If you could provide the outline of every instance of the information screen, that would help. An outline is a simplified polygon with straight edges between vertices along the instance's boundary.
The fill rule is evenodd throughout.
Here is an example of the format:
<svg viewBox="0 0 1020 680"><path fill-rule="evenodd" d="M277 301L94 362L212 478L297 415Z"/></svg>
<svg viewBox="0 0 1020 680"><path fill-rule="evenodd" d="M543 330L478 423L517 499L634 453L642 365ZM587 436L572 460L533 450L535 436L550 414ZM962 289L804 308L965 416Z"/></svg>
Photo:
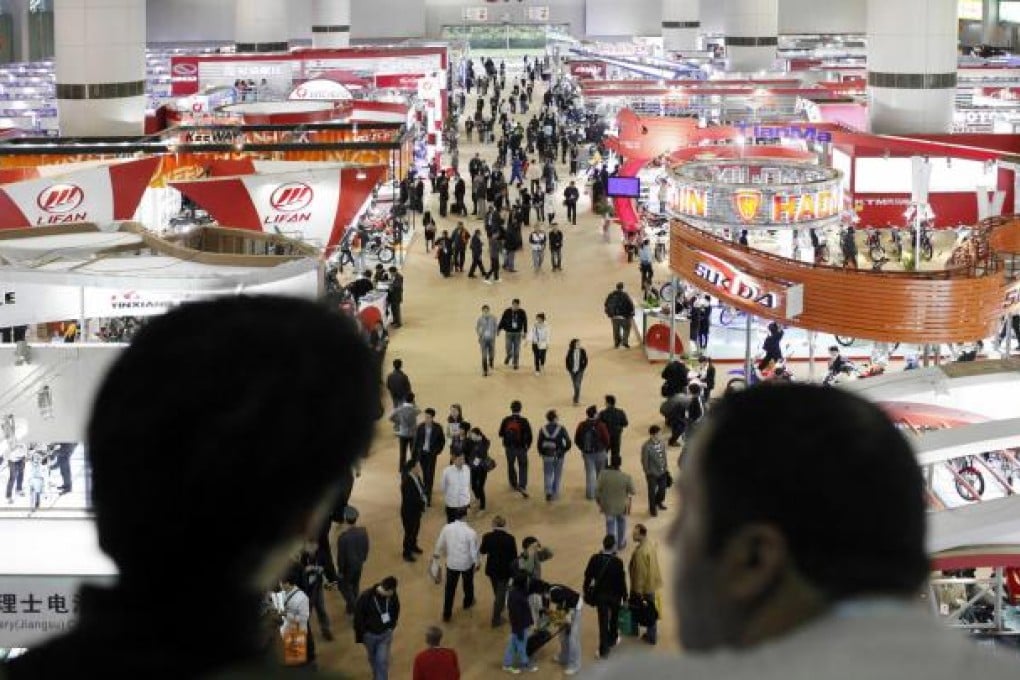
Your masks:
<svg viewBox="0 0 1020 680"><path fill-rule="evenodd" d="M608 182L608 196L615 197L640 198L640 179L636 177L609 177Z"/></svg>

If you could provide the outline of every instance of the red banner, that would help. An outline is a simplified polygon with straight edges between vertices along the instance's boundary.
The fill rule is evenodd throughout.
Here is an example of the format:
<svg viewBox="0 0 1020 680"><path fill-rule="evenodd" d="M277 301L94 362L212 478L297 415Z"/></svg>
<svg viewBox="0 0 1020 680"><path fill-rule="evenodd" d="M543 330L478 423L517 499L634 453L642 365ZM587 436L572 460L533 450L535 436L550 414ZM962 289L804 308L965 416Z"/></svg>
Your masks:
<svg viewBox="0 0 1020 680"><path fill-rule="evenodd" d="M568 67L570 75L578 79L585 80L604 80L607 76L607 65L601 61L579 60L569 62Z"/></svg>

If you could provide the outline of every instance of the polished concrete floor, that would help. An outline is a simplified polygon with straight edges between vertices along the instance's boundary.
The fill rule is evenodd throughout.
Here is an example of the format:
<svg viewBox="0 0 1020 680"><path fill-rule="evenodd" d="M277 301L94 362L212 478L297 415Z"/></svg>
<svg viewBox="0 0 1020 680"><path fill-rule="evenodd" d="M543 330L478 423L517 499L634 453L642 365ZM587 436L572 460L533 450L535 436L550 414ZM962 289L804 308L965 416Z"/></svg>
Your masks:
<svg viewBox="0 0 1020 680"><path fill-rule="evenodd" d="M443 280L435 259L425 254L423 241L417 236L406 263L405 326L393 332L388 358L403 358L421 409L430 406L444 417L451 403L462 404L466 418L492 438L512 399L521 399L525 413L536 427L553 407L571 432L589 403L601 406L604 394L613 393L632 422L623 440L624 469L633 476L638 493L630 521L647 523L653 538L663 543L677 500L671 493L668 511L651 520L638 452L650 425L659 422L659 366L651 365L633 337L630 350L613 350L609 323L603 314L603 300L618 280L632 291L639 289L638 263L627 264L615 229L610 244L601 239L601 219L591 213L587 195L583 197L577 227L566 225L562 199L557 200L557 220L565 230L564 272L532 272L528 258L518 257L518 274L504 273L502 281L491 286L462 274ZM442 588L427 580L425 559L411 565L401 561L397 445L387 422L381 424L351 501L359 510L372 542L362 588L389 575L398 577L402 611L393 648L390 678L410 678L413 656L423 647L425 627L441 622ZM556 553L543 567L543 578L580 589L584 566L604 536L604 522L595 505L584 498L583 464L576 448L567 455L563 499L549 504L543 498L540 461L532 450L528 501L508 488L505 460L497 443L494 453L499 466L488 478L488 511L468 517L481 536L497 513L505 516L518 542L533 534ZM473 324L483 304L490 304L497 317L515 296L530 315L545 311L553 333L546 375L535 376L528 347L517 372L503 366L502 337L497 344L497 371L483 378ZM444 626L444 645L457 649L464 679L497 677L509 628L490 629L492 591L484 574L477 574L477 607L461 611L459 594L452 621ZM340 597L328 594L337 641L319 644L321 667L359 678L370 677L363 647L354 644L352 628L342 613ZM573 336L582 339L591 359L579 407L571 406L570 381L564 369L565 348ZM593 608L583 612L583 667L595 665L597 633ZM425 515L420 542L428 555L445 518L441 507L434 507ZM537 654L538 678L559 678L563 673L553 659L558 640ZM675 623L668 607L660 628L659 650L675 649ZM460 158L463 171L476 149L492 161L496 149L462 143ZM647 644L627 638L617 652L649 651ZM667 581L672 555L663 545L658 553ZM566 185L568 171L560 165L560 193ZM657 265L656 278L667 277L666 265ZM441 220L440 229L454 227L455 220ZM481 228L481 222L470 220L468 226ZM630 546L621 556L627 562Z"/></svg>

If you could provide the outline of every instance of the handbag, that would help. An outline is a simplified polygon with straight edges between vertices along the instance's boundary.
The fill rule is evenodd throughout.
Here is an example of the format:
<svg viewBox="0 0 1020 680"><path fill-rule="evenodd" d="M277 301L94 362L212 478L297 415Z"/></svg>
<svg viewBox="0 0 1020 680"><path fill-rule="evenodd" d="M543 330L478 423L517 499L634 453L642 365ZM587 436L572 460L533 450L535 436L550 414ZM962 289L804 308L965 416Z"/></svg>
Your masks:
<svg viewBox="0 0 1020 680"><path fill-rule="evenodd" d="M486 472L490 472L494 470L497 466L496 460L489 456L487 456L483 459L482 466Z"/></svg>
<svg viewBox="0 0 1020 680"><path fill-rule="evenodd" d="M299 666L308 663L308 638L307 631L302 629L297 623L292 623L286 627L283 636L283 661L286 666Z"/></svg>
<svg viewBox="0 0 1020 680"><path fill-rule="evenodd" d="M597 585L608 567L609 562L609 558L604 558L602 566L598 574L583 590L583 600L587 606L598 606L598 598Z"/></svg>
<svg viewBox="0 0 1020 680"><path fill-rule="evenodd" d="M672 488L674 481L670 472L667 471L665 474L665 484L666 488Z"/></svg>
<svg viewBox="0 0 1020 680"><path fill-rule="evenodd" d="M428 567L428 574L433 583L438 585L441 582L443 569L438 558L432 557L429 562Z"/></svg>

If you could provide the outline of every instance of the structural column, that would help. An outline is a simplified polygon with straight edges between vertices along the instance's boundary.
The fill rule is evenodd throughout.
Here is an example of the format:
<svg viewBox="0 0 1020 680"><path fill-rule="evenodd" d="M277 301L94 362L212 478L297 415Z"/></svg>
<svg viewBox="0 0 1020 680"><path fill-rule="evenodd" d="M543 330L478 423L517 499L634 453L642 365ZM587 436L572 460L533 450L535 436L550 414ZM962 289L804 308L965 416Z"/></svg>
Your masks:
<svg viewBox="0 0 1020 680"><path fill-rule="evenodd" d="M729 65L729 70L737 72L769 71L773 69L778 47L778 0L725 0L723 25L725 42Z"/></svg>
<svg viewBox="0 0 1020 680"><path fill-rule="evenodd" d="M869 115L871 131L881 134L927 133L948 133L952 128L957 78L957 43L958 39L957 0L868 0L868 65Z"/></svg>
<svg viewBox="0 0 1020 680"><path fill-rule="evenodd" d="M694 51L699 49L700 19L700 6L699 0L662 0L662 33L664 50L667 54L672 51Z"/></svg>
<svg viewBox="0 0 1020 680"><path fill-rule="evenodd" d="M313 48L344 48L350 45L351 0L313 0L312 31Z"/></svg>
<svg viewBox="0 0 1020 680"><path fill-rule="evenodd" d="M1001 36L1001 31L999 25L999 4L998 0L983 0L982 27L982 34L981 43L988 45L997 46L1002 43Z"/></svg>
<svg viewBox="0 0 1020 680"><path fill-rule="evenodd" d="M145 78L146 0L54 0L55 28L54 32L56 95L61 133L65 136L137 136L144 132L145 104Z"/></svg>
<svg viewBox="0 0 1020 680"><path fill-rule="evenodd" d="M235 47L238 52L283 52L289 48L288 40L290 3L279 0L235 0Z"/></svg>

